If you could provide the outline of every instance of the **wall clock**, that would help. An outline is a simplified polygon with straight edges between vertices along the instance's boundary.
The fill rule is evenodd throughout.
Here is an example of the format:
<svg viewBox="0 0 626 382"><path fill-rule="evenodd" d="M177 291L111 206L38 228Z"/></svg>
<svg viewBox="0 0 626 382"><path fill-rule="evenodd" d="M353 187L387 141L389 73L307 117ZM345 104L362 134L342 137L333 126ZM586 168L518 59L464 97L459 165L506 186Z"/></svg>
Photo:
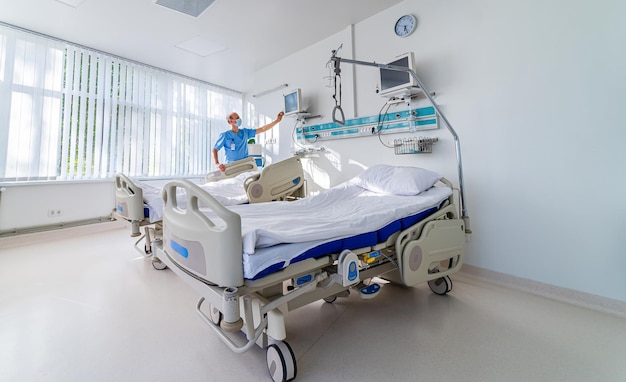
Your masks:
<svg viewBox="0 0 626 382"><path fill-rule="evenodd" d="M410 35L416 29L417 25L417 20L415 16L411 14L407 14L402 16L396 21L394 29L396 35L400 37L406 37Z"/></svg>

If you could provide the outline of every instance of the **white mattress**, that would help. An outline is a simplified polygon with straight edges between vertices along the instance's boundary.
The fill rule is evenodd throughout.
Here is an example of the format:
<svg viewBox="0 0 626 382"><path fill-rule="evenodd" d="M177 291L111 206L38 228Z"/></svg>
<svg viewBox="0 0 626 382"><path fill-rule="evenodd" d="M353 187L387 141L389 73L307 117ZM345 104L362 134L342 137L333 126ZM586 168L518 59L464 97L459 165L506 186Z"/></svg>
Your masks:
<svg viewBox="0 0 626 382"><path fill-rule="evenodd" d="M253 278L256 274L270 266L282 262L287 264L301 253L320 244L334 240L377 230L392 222L418 213L438 205L453 193L449 187L433 187L417 195L406 196L383 194L370 191L348 182L316 195L290 202L279 202L237 205L227 207L241 216L241 222L243 245L243 263L244 277ZM204 213L218 225L219 219L210 211L202 209Z"/></svg>
<svg viewBox="0 0 626 382"><path fill-rule="evenodd" d="M232 206L227 207L240 215L242 219L244 274L246 278L252 278L259 272L276 263L289 261L308 249L328 241L377 230L396 220L413 215L438 205L452 194L452 190L447 187L434 187L415 196L404 196L374 193L355 185L343 184L320 194L292 202L279 202Z"/></svg>
<svg viewBox="0 0 626 382"><path fill-rule="evenodd" d="M234 177L198 185L210 194L218 201L224 205L229 206L248 203L248 198L243 185L244 181L249 177L258 173L256 171L242 173ZM148 206L149 212L149 221L152 223L161 221L163 216L163 208L164 204L162 196L162 188L146 182L134 181L142 188L144 203ZM185 208L186 198L182 197L184 191L178 188L177 193L178 204L181 208Z"/></svg>
<svg viewBox="0 0 626 382"><path fill-rule="evenodd" d="M256 249L283 243L294 243L354 235L376 230L395 220L411 215L438 204L452 193L451 189L446 187L434 187L417 195L405 196L382 194L369 191L355 185L344 184L317 195L290 202L263 203L241 206L229 206L228 208L240 215L242 219L243 253L254 254Z"/></svg>

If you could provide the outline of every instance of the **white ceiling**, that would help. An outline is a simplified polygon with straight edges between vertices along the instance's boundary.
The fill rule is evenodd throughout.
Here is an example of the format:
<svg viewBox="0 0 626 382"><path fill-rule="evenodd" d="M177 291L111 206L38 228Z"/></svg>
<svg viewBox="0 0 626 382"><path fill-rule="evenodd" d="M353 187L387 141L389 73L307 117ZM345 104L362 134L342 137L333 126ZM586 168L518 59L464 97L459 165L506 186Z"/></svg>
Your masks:
<svg viewBox="0 0 626 382"><path fill-rule="evenodd" d="M255 72L275 62L403 1L399 0L218 0L197 18L155 4L155 0L0 0L0 21L182 74L243 92L250 91ZM197 48L204 49L206 43L222 51L202 57L187 50ZM195 0L179 0L186 3Z"/></svg>

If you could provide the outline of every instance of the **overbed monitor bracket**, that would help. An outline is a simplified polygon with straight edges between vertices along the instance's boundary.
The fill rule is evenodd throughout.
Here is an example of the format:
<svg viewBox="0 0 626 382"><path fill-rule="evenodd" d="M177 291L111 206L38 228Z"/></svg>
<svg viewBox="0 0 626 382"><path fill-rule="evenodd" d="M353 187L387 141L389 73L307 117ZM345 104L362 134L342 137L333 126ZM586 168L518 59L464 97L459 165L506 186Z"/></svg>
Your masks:
<svg viewBox="0 0 626 382"><path fill-rule="evenodd" d="M305 124L307 119L318 118L322 117L320 116L322 115L314 115L310 113L306 112L296 113L296 118L301 124Z"/></svg>
<svg viewBox="0 0 626 382"><path fill-rule="evenodd" d="M421 88L416 86L414 86L401 89L397 90L393 92L381 93L380 96L388 98L391 100L397 100L401 101L404 100L408 101L408 100L416 98L420 98L424 96L423 92ZM376 92L379 93L379 89L377 89Z"/></svg>

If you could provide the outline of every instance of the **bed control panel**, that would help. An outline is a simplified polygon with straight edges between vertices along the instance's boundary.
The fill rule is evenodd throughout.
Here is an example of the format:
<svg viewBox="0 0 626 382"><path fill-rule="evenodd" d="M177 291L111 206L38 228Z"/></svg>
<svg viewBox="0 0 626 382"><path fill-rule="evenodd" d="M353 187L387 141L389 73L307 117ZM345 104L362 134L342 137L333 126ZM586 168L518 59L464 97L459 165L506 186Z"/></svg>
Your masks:
<svg viewBox="0 0 626 382"><path fill-rule="evenodd" d="M344 250L340 255L338 261L338 274L341 278L341 282L344 287L350 286L356 284L360 281L359 274L358 258L356 254L348 250Z"/></svg>
<svg viewBox="0 0 626 382"><path fill-rule="evenodd" d="M369 265L382 258L382 252L379 250L377 250L372 252L368 253L363 256L363 260L365 263Z"/></svg>
<svg viewBox="0 0 626 382"><path fill-rule="evenodd" d="M314 280L315 273L310 273L305 275L304 275L294 279L292 281L294 287L299 287L307 284Z"/></svg>

